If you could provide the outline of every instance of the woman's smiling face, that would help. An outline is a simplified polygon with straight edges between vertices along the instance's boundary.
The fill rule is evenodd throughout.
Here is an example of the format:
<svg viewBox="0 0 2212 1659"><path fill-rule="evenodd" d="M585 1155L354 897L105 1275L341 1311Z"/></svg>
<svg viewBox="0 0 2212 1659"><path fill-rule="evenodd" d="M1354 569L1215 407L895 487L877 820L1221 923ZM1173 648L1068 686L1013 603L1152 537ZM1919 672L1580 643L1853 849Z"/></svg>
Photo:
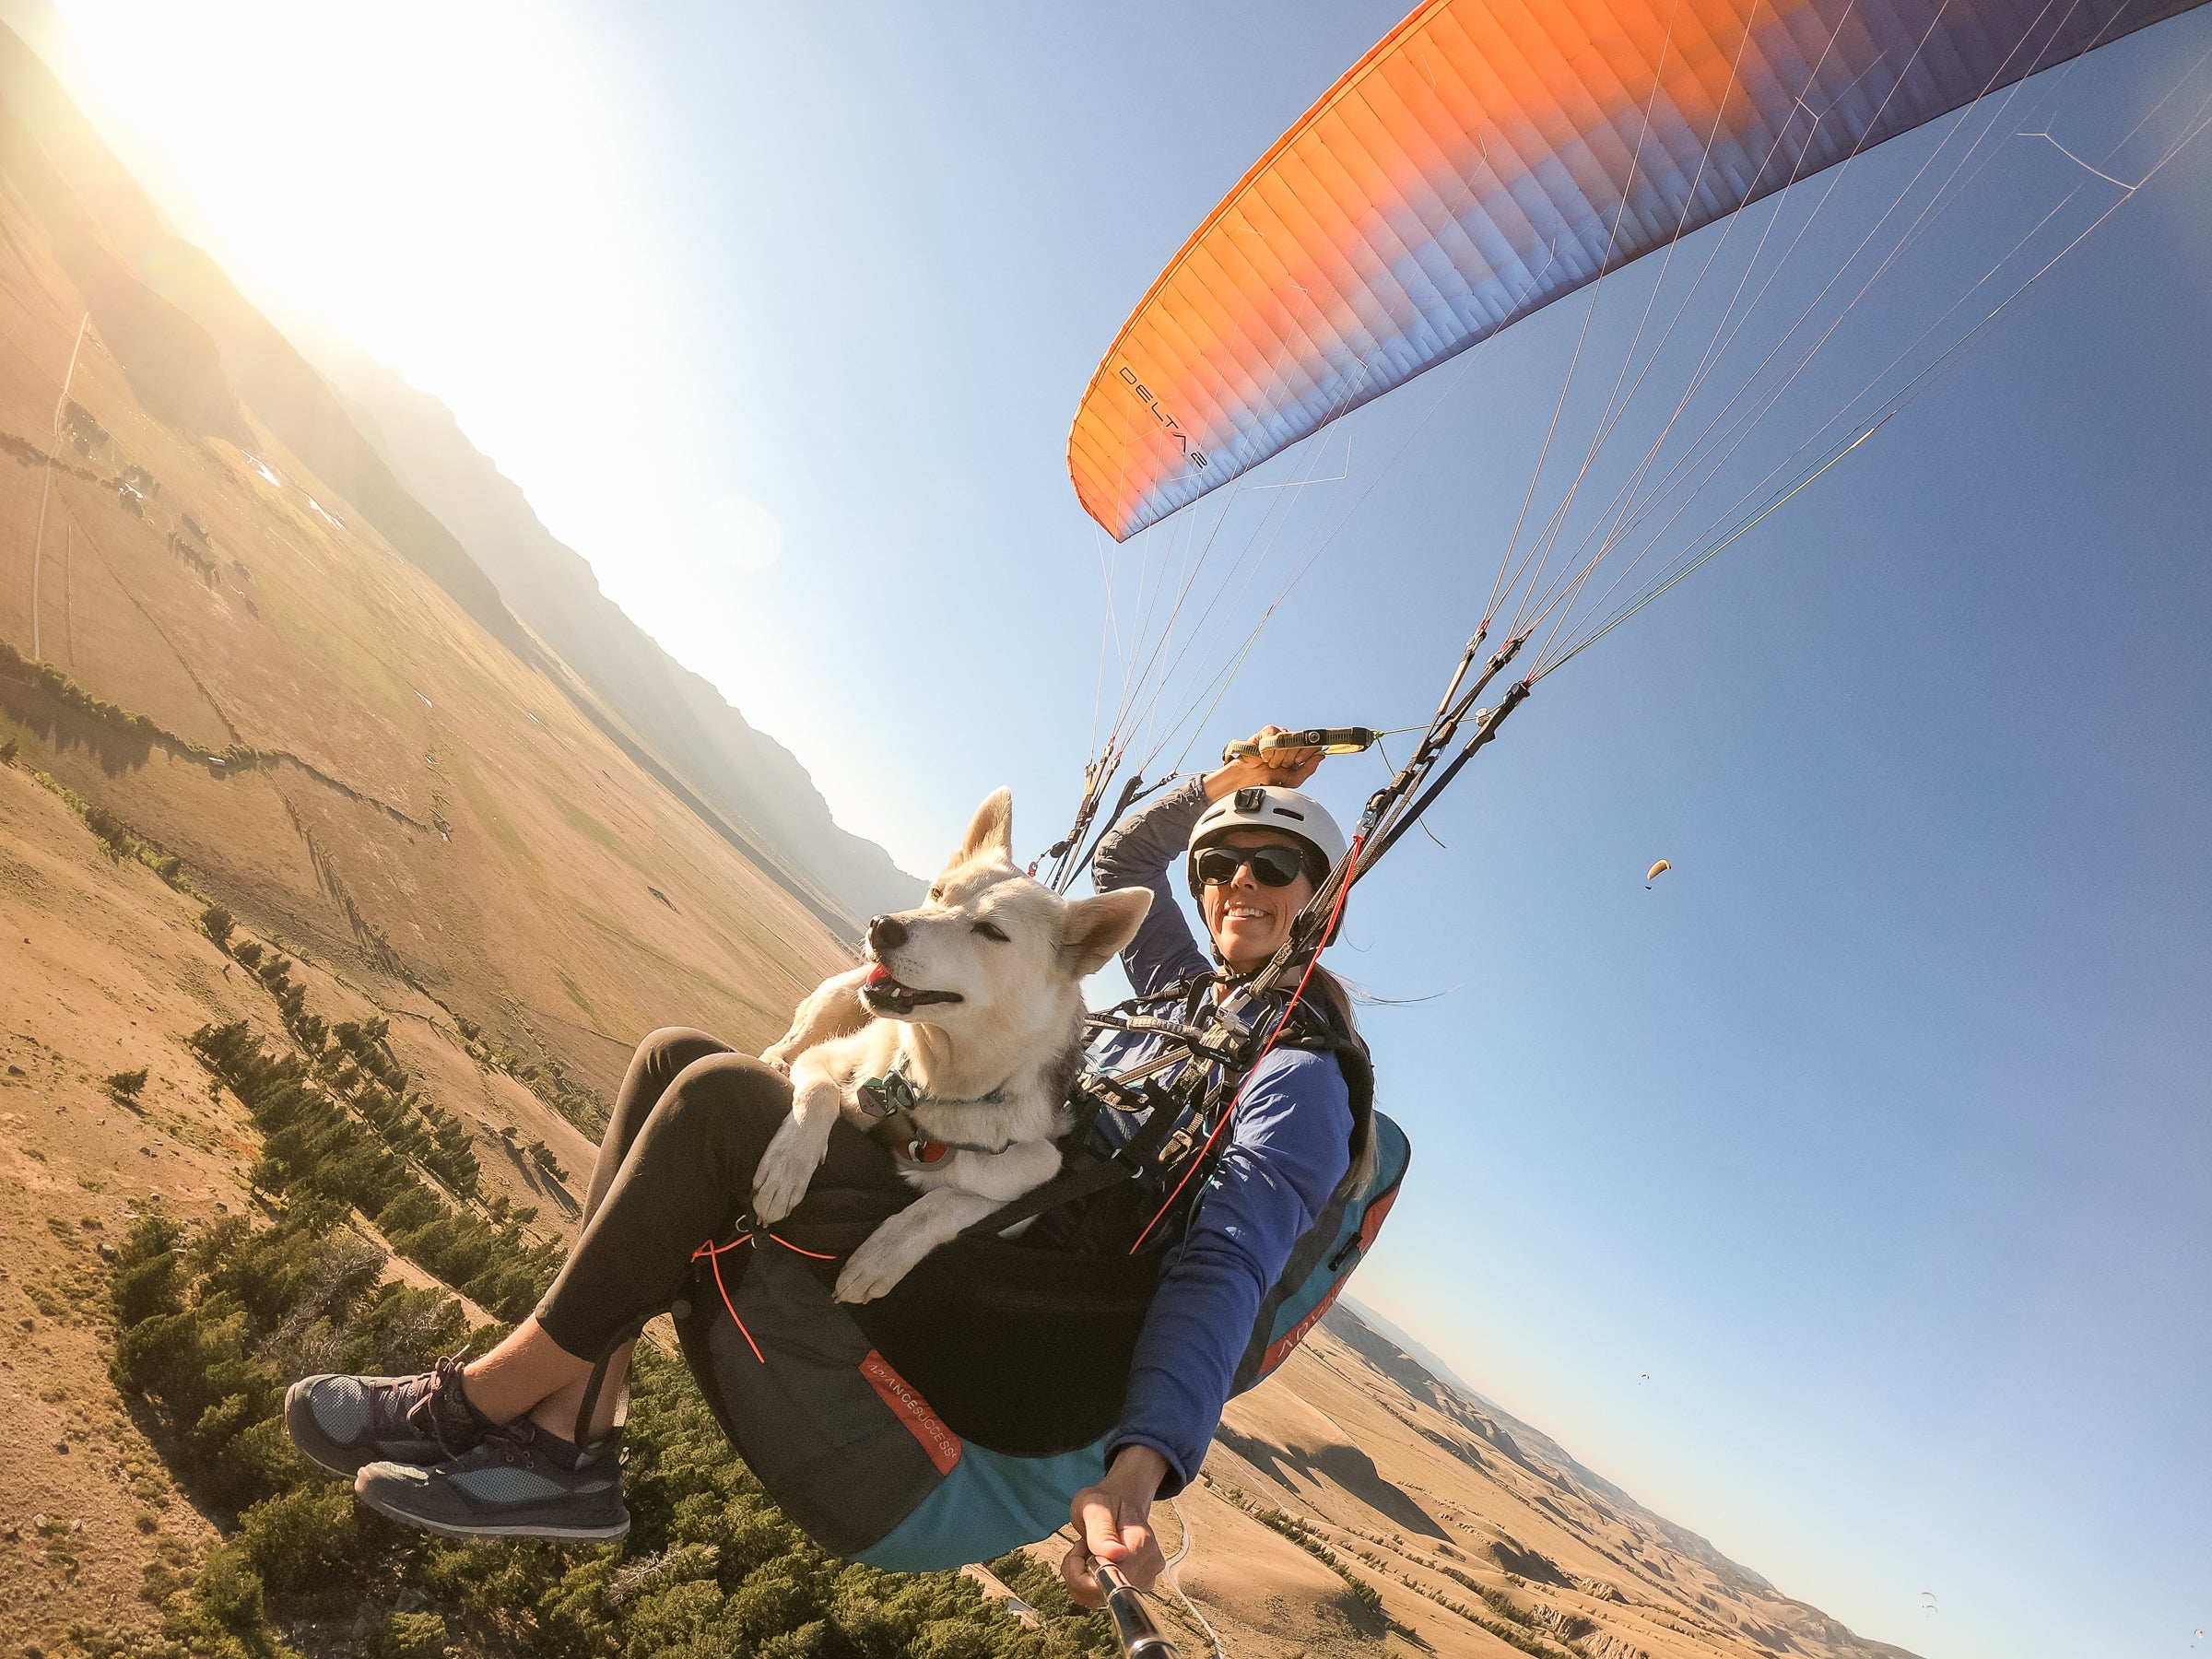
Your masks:
<svg viewBox="0 0 2212 1659"><path fill-rule="evenodd" d="M1249 972L1265 964L1287 938L1291 924L1313 893L1313 882L1302 870L1288 887L1266 887L1254 877L1251 865L1244 864L1230 883L1203 885L1200 897L1203 916L1221 958L1234 972ZM1236 848L1283 845L1304 851L1295 839L1267 830L1237 830L1209 840L1208 844Z"/></svg>

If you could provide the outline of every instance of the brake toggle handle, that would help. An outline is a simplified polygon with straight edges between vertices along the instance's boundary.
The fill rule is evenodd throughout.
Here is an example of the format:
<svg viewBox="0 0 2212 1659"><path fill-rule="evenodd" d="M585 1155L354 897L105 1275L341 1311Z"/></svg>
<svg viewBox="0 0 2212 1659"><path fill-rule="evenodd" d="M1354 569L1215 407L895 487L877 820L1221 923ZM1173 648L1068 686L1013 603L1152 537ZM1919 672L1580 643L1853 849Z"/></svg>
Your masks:
<svg viewBox="0 0 2212 1659"><path fill-rule="evenodd" d="M1284 749L1301 748L1319 748L1331 755L1359 753L1375 744L1378 735L1374 729L1358 726L1285 731L1261 740L1257 745L1249 740L1231 741L1222 750L1223 764Z"/></svg>

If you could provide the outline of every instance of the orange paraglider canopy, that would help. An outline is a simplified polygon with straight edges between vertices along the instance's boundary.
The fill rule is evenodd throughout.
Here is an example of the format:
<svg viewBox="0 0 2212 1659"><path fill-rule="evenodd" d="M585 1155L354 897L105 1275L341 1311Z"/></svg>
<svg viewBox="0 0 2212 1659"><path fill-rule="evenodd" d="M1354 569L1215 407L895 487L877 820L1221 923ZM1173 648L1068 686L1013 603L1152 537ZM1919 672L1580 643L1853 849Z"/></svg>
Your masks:
<svg viewBox="0 0 2212 1659"><path fill-rule="evenodd" d="M1240 181L1161 274L1107 352L1081 403L1069 438L1068 465L1081 505L1120 541L1351 411L1597 277L1864 150L2046 68L2194 6L2194 0L1428 0L1365 55Z"/></svg>

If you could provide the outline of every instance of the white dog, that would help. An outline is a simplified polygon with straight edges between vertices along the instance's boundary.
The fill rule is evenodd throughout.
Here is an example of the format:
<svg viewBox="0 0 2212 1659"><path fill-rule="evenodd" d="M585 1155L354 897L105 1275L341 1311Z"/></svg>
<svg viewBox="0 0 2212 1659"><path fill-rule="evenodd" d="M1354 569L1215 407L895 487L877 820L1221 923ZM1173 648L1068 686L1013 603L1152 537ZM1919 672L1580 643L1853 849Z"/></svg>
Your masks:
<svg viewBox="0 0 2212 1659"><path fill-rule="evenodd" d="M757 1167L752 1209L762 1224L772 1224L796 1206L825 1154L838 1113L885 1142L921 1197L877 1228L853 1253L835 1285L839 1300L862 1303L888 1293L928 1252L1058 1173L1062 1154L1054 1143L1073 1124L1066 1098L1082 1054L1085 1010L1079 984L1128 944L1150 906L1151 892L1139 887L1071 902L1022 874L1010 860L1010 793L1001 788L978 809L962 844L919 908L870 922L865 965L829 981L798 1008L791 1030L762 1056L790 1072L794 1107Z"/></svg>

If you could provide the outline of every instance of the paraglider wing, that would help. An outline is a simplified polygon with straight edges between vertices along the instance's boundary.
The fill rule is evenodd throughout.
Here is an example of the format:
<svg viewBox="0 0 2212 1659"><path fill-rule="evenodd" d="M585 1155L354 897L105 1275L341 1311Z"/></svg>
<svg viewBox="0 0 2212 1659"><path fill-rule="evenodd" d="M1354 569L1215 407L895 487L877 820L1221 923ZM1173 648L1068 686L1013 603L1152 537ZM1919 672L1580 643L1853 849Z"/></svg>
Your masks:
<svg viewBox="0 0 2212 1659"><path fill-rule="evenodd" d="M1068 465L1081 504L1119 541L1349 412L1598 276L1864 149L1958 109L1984 94L2200 4L2194 0L1429 0L1350 69L1236 185L1171 263L1115 339L1087 390L1070 435Z"/></svg>
<svg viewBox="0 0 2212 1659"><path fill-rule="evenodd" d="M1661 859L1654 863L1647 873L1647 886L1662 873L1671 870L1671 864L1668 860Z"/></svg>

